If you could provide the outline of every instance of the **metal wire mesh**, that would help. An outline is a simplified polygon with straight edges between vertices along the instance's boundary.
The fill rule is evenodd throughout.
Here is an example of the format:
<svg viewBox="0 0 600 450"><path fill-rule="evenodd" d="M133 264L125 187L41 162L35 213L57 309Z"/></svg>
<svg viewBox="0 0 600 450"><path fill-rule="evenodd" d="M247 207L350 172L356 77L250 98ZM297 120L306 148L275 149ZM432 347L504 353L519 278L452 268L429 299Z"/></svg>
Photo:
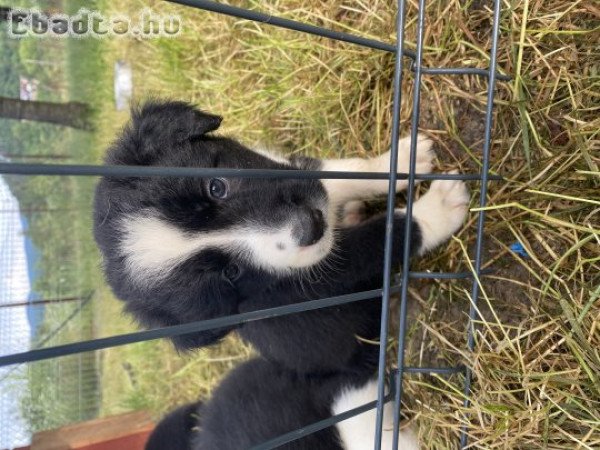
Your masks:
<svg viewBox="0 0 600 450"><path fill-rule="evenodd" d="M91 293L81 294L81 287L64 278L60 262L73 271L79 261L75 255L63 253L67 246L50 244L47 248L45 264L50 260L58 262L50 266L55 276L45 276L38 269L38 265L44 257L32 238L31 225L41 218L53 218L66 211L41 208L20 208L17 196L13 194L6 180L0 178L0 311L0 355L66 342L74 338L82 340L91 335ZM94 353L81 353L67 357L43 361L39 364L18 364L0 367L0 449L28 444L32 432L89 419L97 415L99 406L97 366ZM50 407L53 414L47 414Z"/></svg>
<svg viewBox="0 0 600 450"><path fill-rule="evenodd" d="M488 182L502 178L488 173L492 125L493 99L497 80L509 80L508 76L498 73L496 68L500 10L500 0L494 0L491 46L488 70L476 68L429 68L422 65L425 7L425 0L419 0L416 52L404 50L405 0L398 0L397 31L396 45L392 45L378 41L207 0L168 0L176 3L366 47L395 54L394 90L390 173L341 172L211 169L148 167L29 164L0 163L0 174L75 176L148 176L213 177L323 179L389 179L387 206L384 271L381 289L316 300L187 324L44 348L0 357L0 367L91 351L154 339L201 331L358 301L380 296L382 300L378 386L378 400L283 435L257 446L256 450L272 449L372 409L377 409L377 423L373 446L377 450L381 449L383 406L386 402L394 400L394 441L393 448L397 448L404 375L418 373L434 373L443 375L465 373L465 406L468 406L471 389L471 372L468 367L406 367L404 359L409 279L417 278L440 279L457 279L472 278L471 298L467 342L469 351L474 348L474 329L481 276L486 274L482 269L482 254L485 211L479 210L473 273L415 272L410 270L410 219L407 223L400 284L393 284L391 262L395 186L398 179L408 179L406 216L411 219L415 181L443 179L478 180L481 184L479 206L483 208L486 204ZM421 80L422 74L437 75L477 75L488 79L487 100L485 115L485 133L482 154L481 174L415 174L417 133L418 128ZM396 173L397 164L402 78L404 67L404 57L409 58L415 81L412 102L410 165L409 173ZM389 314L391 293L400 293L400 305L397 364L398 369L393 373L391 393L384 394ZM468 437L466 427L461 431L460 446L465 449Z"/></svg>

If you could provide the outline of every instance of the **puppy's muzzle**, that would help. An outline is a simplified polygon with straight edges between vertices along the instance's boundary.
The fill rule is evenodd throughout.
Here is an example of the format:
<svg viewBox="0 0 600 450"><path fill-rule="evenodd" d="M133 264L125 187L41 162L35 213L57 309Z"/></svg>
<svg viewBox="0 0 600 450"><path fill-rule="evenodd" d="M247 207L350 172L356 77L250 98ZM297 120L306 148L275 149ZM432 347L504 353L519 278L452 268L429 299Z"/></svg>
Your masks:
<svg viewBox="0 0 600 450"><path fill-rule="evenodd" d="M323 236L327 226L322 211L319 209L312 209L305 206L298 214L297 219L292 229L292 235L298 246L303 247L312 245L318 242Z"/></svg>

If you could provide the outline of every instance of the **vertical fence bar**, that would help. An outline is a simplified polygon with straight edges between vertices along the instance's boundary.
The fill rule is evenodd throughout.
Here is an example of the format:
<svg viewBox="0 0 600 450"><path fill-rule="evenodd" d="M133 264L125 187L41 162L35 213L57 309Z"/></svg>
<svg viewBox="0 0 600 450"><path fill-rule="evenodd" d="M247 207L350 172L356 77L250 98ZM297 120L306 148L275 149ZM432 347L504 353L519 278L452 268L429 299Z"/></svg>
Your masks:
<svg viewBox="0 0 600 450"><path fill-rule="evenodd" d="M485 207L487 202L487 190L492 129L493 123L493 104L496 81L497 51L499 35L500 15L500 0L494 0L492 35L492 44L490 52L490 63L488 72L489 82L488 80L487 100L485 118L485 134L483 146L481 188L479 202L479 207ZM475 274L473 281L471 295L471 304L469 314L467 343L469 352L473 352L474 344L475 326L473 322L477 313L477 304L479 296L479 288L482 260L483 230L485 218L485 210L481 210L478 217L474 268ZM468 366L465 373L464 400L464 409L468 408L470 404L472 373ZM461 449L466 448L468 439L466 423L461 429L460 444Z"/></svg>
<svg viewBox="0 0 600 450"><path fill-rule="evenodd" d="M396 23L396 46L393 88L393 100L392 135L390 158L390 175L387 202L384 257L384 265L380 336L378 370L378 396L376 416L375 439L374 446L375 450L380 450L381 446L385 390L385 378L386 352L389 322L389 311L391 276L391 263L393 247L392 243L395 213L396 180L401 100L402 96L401 90L403 70L404 24L405 0L398 0L398 7Z"/></svg>
<svg viewBox="0 0 600 450"><path fill-rule="evenodd" d="M419 0L416 47L416 55L414 68L415 72L411 129L410 165L408 181L406 219L402 265L400 318L397 362L398 368L395 390L393 440L392 449L398 449L399 435L399 427L403 389L405 339L409 276L410 248L410 239L415 178L417 137L420 112L420 98L421 84L425 6L425 0Z"/></svg>

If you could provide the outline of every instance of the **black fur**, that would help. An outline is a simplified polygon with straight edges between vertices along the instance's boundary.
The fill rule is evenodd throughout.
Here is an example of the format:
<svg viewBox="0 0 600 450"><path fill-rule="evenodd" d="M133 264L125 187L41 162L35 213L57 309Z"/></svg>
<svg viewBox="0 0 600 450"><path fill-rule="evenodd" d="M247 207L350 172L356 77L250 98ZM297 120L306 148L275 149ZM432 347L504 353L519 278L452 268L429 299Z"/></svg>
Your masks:
<svg viewBox="0 0 600 450"><path fill-rule="evenodd" d="M199 422L202 404L198 402L182 406L171 412L159 422L151 434L145 446L145 450L186 450L191 448L191 439L199 430Z"/></svg>
<svg viewBox="0 0 600 450"><path fill-rule="evenodd" d="M356 372L335 374L324 376L309 376L289 371L260 357L239 366L228 375L214 392L211 400L205 405L194 403L179 408L163 419L153 433L146 447L147 450L238 450L247 449L287 433L330 417L333 400L344 386L363 384L369 374ZM336 428L331 427L278 447L287 450L343 450Z"/></svg>
<svg viewBox="0 0 600 450"><path fill-rule="evenodd" d="M147 285L133 282L119 247L122 237L121 224L128 216L148 210L189 234L226 229L241 217L276 225L296 216L300 232L310 231L299 239L318 239L327 226L315 213L326 200L326 192L320 180L228 179L231 196L222 203L209 196L210 180L185 178L112 178L101 178L96 191L94 221L95 237L103 255L106 278L117 296L126 303L126 307L144 327L162 327L378 288L382 284L385 223L385 217L380 215L353 227L336 230L335 251L328 255L315 272L300 269L284 274L276 274L221 250L204 250L183 261L163 280ZM148 445L148 450L187 448L191 436L194 450L239 450L328 417L333 397L345 385L360 386L375 373L378 348L363 341L378 339L381 307L379 297L344 305L252 322L238 326L174 337L174 344L181 349L192 349L214 343L234 329L263 356L236 368L220 386L207 406L189 405L172 412L157 428ZM132 121L109 151L106 160L107 164L195 167L294 169L318 170L322 165L316 158L292 157L289 164L279 163L248 149L233 139L206 134L218 128L221 118L198 111L183 102L148 103L133 114ZM334 427L284 447L290 449L342 449ZM395 214L393 264L398 265L402 254L405 219L401 214ZM418 249L420 244L419 226L414 222L411 249ZM199 425L202 433L193 433L194 425Z"/></svg>
<svg viewBox="0 0 600 450"><path fill-rule="evenodd" d="M117 297L125 301L127 309L147 328L174 325L380 287L382 281L385 222L383 214L356 226L337 230L335 249L312 278L303 270L277 276L221 251L203 251L182 262L166 279L155 285L141 286L132 282L118 248L121 237L120 223L127 215L150 208L186 232L218 230L226 227L239 217L261 220L266 217L275 224L285 220L298 209L312 209L327 197L321 181L315 180L229 179L232 196L227 202L218 203L207 197L207 179L179 178L102 178L96 189L94 221L95 237L104 257L105 274ZM264 357L299 372L326 373L342 370L358 362L365 364L364 352L377 352L377 347L359 342L357 335L369 340L377 339L379 330L380 298L340 306L249 323L238 327L239 334L254 345ZM220 119L178 102L148 104L134 114L131 124L109 151L106 164L132 164L162 166L290 169L295 167L276 162L248 149L232 139L205 134L218 126ZM220 339L235 327L177 336L173 341L180 349L192 349L210 344ZM395 222L393 264L399 263L403 245L404 217L397 214ZM420 241L418 224L414 222L411 248L418 249ZM303 168L309 163L301 159Z"/></svg>

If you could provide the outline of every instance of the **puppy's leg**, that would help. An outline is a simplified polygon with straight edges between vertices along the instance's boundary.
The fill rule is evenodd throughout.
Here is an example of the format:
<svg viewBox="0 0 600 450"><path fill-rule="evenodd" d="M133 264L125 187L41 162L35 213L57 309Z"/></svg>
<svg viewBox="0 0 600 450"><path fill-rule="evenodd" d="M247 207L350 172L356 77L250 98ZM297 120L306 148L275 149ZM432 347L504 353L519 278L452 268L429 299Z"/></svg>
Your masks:
<svg viewBox="0 0 600 450"><path fill-rule="evenodd" d="M328 193L330 200L333 204L341 204L351 200L366 199L379 195L385 195L388 191L388 180L368 180L324 179L322 181ZM328 171L381 172L388 173L390 166L390 151L373 158L366 159L358 158L323 160L321 170ZM430 173L434 155L431 149L432 141L420 133L417 137L416 173ZM410 135L398 140L398 172L408 173L410 160ZM396 186L397 192L407 188L408 180L398 180Z"/></svg>
<svg viewBox="0 0 600 450"><path fill-rule="evenodd" d="M170 413L160 421L151 434L145 446L145 450L162 450L166 449L177 450L188 450L191 448L193 439L200 424L200 411L202 407L201 401L180 407Z"/></svg>
<svg viewBox="0 0 600 450"><path fill-rule="evenodd" d="M459 180L436 180L431 185L429 191L413 204L412 218L419 226L421 237L421 244L419 250L420 255L436 247L450 238L454 232L459 230L466 216L468 209L469 193L464 182ZM406 209L400 209L402 213Z"/></svg>
<svg viewBox="0 0 600 450"><path fill-rule="evenodd" d="M373 448L376 424L376 409L371 410L338 423L336 427L346 450L363 450ZM336 415L354 409L377 399L377 383L375 379L360 387L345 388L335 399L332 408L332 413ZM392 450L393 438L393 403L389 402L384 405L384 415L381 446L382 450ZM419 442L413 427L400 425L398 450L420 450Z"/></svg>
<svg viewBox="0 0 600 450"><path fill-rule="evenodd" d="M427 193L414 203L411 231L411 252L422 254L434 248L450 238L454 232L459 230L466 216L468 209L469 194L464 182L457 180L435 180ZM350 286L361 280L369 280L380 275L383 270L384 240L386 219L385 215L379 215L350 228L343 228L339 230L335 254L339 257L333 265L348 276L336 280L336 292L328 292L333 295L339 292L346 293ZM401 257L403 253L406 218L404 209L396 209L394 221L392 264L397 265L401 263Z"/></svg>

